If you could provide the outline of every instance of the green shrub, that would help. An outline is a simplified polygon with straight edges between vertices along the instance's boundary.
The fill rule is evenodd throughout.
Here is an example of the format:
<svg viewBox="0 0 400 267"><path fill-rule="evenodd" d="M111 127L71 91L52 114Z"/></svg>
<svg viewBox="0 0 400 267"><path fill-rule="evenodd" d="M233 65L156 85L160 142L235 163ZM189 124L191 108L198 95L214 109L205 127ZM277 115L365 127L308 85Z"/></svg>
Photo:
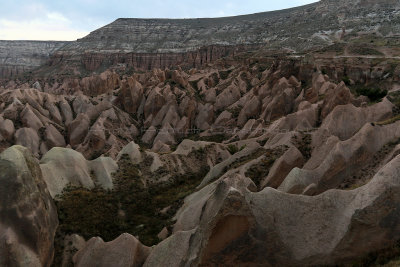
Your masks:
<svg viewBox="0 0 400 267"><path fill-rule="evenodd" d="M351 82L349 77L348 76L344 76L342 79L342 80L347 86L351 85Z"/></svg>
<svg viewBox="0 0 400 267"><path fill-rule="evenodd" d="M182 204L185 197L194 192L209 169L202 167L198 173L188 173L184 175L178 175L166 182L144 185L138 166L131 163L129 157L123 157L119 162L119 169L114 175L114 189L109 191L99 188L91 190L73 187L65 190L57 203L60 224L59 229L63 235L75 233L82 235L86 239L96 236L102 237L106 242L114 239L123 233L129 233L138 237L143 244L150 246L159 243L157 235L164 227L170 227L173 223L172 219L178 209ZM166 212L160 212L165 208Z"/></svg>
<svg viewBox="0 0 400 267"><path fill-rule="evenodd" d="M229 76L232 71L233 70L227 70L225 71L220 71L219 73L220 77L222 80L226 80Z"/></svg>
<svg viewBox="0 0 400 267"><path fill-rule="evenodd" d="M235 145L232 144L228 145L227 149L230 154L232 155L237 153L238 151L239 153L239 148Z"/></svg>
<svg viewBox="0 0 400 267"><path fill-rule="evenodd" d="M373 88L361 86L355 89L356 94L359 95L367 96L370 100L370 101L375 102L379 101L387 95L388 91L377 88Z"/></svg>
<svg viewBox="0 0 400 267"><path fill-rule="evenodd" d="M238 118L241 111L243 107L242 106L238 106L234 108L227 109L227 111L231 113L233 118Z"/></svg>

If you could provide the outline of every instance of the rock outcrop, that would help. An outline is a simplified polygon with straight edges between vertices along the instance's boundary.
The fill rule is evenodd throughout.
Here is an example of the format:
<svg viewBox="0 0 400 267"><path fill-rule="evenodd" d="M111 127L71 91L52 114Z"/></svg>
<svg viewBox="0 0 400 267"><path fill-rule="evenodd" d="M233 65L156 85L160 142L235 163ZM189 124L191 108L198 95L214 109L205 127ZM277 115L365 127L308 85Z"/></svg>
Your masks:
<svg viewBox="0 0 400 267"><path fill-rule="evenodd" d="M57 50L69 42L41 41L0 41L0 79L11 78L40 66L47 62L52 54Z"/></svg>
<svg viewBox="0 0 400 267"><path fill-rule="evenodd" d="M58 223L57 213L55 205L51 198L38 163L26 147L14 146L4 151L0 154L0 243L0 266L31 266L36 267L51 266L54 252L54 238Z"/></svg>
<svg viewBox="0 0 400 267"><path fill-rule="evenodd" d="M82 154L71 149L63 148L53 148L43 156L40 162L40 167L43 173L43 177L46 183L52 197L55 197L60 194L68 186L80 186L91 189L97 184L106 189L112 189L113 185L112 178L112 174L118 167L113 159L101 157L92 161L87 161Z"/></svg>
<svg viewBox="0 0 400 267"><path fill-rule="evenodd" d="M398 27L378 23L382 17L397 19L399 3L387 0L372 7L370 1L349 1L350 8L338 20L336 14L343 11L344 1L326 1L285 11L234 18L195 20L120 20L59 51L42 71L53 78L34 79L12 81L0 84L0 151L0 186L5 208L11 209L12 216L0 216L0 266L5 261L27 261L30 266L49 266L55 229L52 198L56 199L60 217L60 225L56 240L56 264L84 266L146 266L310 266L347 264L378 253L400 240L399 217L399 159L400 122L398 50L389 44L397 42L397 37L386 38L383 31ZM242 44L253 44L253 30L260 29L258 37L262 38L266 29L273 31L290 23L285 14L297 17L294 30L268 40L271 47L288 42L284 47L302 49L315 42L321 45L339 38L333 28L343 24L356 28L337 45L311 50L309 54L263 50L237 54L236 40L246 36ZM148 23L166 31L159 36L168 35L164 42L158 42L158 37L151 33L146 40L138 38L126 45L116 38L109 41L110 50L103 49L101 54L90 50L93 44L103 45L102 37L114 36L116 29L126 32L145 30ZM360 13L366 16L376 32L387 44L364 44L385 56L353 55L354 45L370 38L369 34L357 37ZM182 35L193 33L193 37L174 51L169 46L177 28L187 29ZM316 34L309 31L308 16L330 31ZM208 47L198 52L197 38L201 39L219 30ZM235 36L232 44L213 43L231 36ZM178 59L197 67L176 66ZM74 75L64 75L57 67L65 67ZM241 34L234 34L243 24L249 28ZM15 193L14 187L21 190L10 203L6 201ZM372 16L372 10L389 10ZM224 54L230 57L210 63ZM199 29L193 22L208 26ZM304 32L294 32L303 24ZM297 34L304 42L290 37ZM374 89L377 84L388 91ZM172 69L165 68L164 63L173 65ZM29 148L35 157L26 155ZM12 147L16 143L28 148ZM371 50L358 49L357 53ZM1 180L8 184L2 188ZM151 55L145 60L140 56Z"/></svg>
<svg viewBox="0 0 400 267"><path fill-rule="evenodd" d="M144 266L154 266L163 261L178 265L192 264L206 266L222 264L240 266L244 265L283 266L309 266L345 263L355 258L362 257L383 246L395 243L400 236L397 205L400 201L398 197L400 168L400 157L398 156L377 173L371 182L364 186L352 191L333 190L314 197L308 197L285 194L269 187L258 193L250 193L245 186L245 177L233 176L212 184L187 198L184 205L178 213L174 234L154 248ZM173 256L169 257L165 252L170 250L175 247Z"/></svg>
<svg viewBox="0 0 400 267"><path fill-rule="evenodd" d="M105 243L101 238L92 238L86 243L85 247L77 252L73 258L74 266L81 267L99 266L109 267L107 266L123 267L127 267L129 266L136 267L142 266L146 259L150 253L151 249L143 245L133 236L128 234L124 234L113 241Z"/></svg>

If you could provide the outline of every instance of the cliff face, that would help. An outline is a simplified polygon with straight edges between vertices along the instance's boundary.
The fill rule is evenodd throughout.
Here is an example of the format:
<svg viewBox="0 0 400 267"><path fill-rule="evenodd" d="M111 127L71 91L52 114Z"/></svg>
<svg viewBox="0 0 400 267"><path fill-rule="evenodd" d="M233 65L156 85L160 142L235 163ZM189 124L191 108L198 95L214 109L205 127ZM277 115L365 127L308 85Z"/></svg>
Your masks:
<svg viewBox="0 0 400 267"><path fill-rule="evenodd" d="M0 78L9 78L17 75L26 71L28 71L40 66L45 63L54 52L69 42L40 41L0 41Z"/></svg>
<svg viewBox="0 0 400 267"><path fill-rule="evenodd" d="M192 68L193 67L197 68L221 58L234 55L239 52L247 51L253 48L259 48L259 45L222 46L216 45L212 45L192 51L176 53L131 53L117 52L113 53L107 52L85 52L81 54L71 55L65 54L61 52L56 53L51 59L49 63L50 68L65 64L66 60L68 60L68 67L82 67L87 71L97 71L101 69L106 69L111 66L120 65L131 68L142 70L150 70L154 68L170 68L178 65Z"/></svg>
<svg viewBox="0 0 400 267"><path fill-rule="evenodd" d="M112 23L92 32L87 36L65 46L56 52L51 64L65 70L65 64L72 68L74 73L77 69L88 71L99 71L116 64L123 64L128 67L145 70L153 68L162 68L185 64L191 67L196 67L222 57L235 54L235 52L262 46L275 49L287 48L297 51L304 51L317 46L323 46L331 44L341 38L344 30L349 33L372 32L385 36L395 35L400 32L400 23L393 23L400 20L400 4L395 0L376 1L364 0L338 1L327 0L312 4L284 10L232 17L218 18L190 19L118 19Z"/></svg>
<svg viewBox="0 0 400 267"><path fill-rule="evenodd" d="M88 36L66 46L60 51L69 53L96 52L105 52L112 53L116 52L155 53L181 53L196 50L201 47L213 45L232 46L246 44L280 44L297 50L307 48L310 44L297 41L303 39L315 42L313 35L320 32L325 32L329 38L333 38L327 31L341 31L343 26L350 30L359 31L363 28L367 30L387 31L389 29L399 29L399 25L386 25L381 23L387 19L399 18L398 9L400 4L396 1L391 0L379 1L362 0L344 1L335 1L329 0L294 8L279 11L267 12L241 16L220 18L186 19L118 19L112 23L92 32Z"/></svg>
<svg viewBox="0 0 400 267"><path fill-rule="evenodd" d="M263 47L270 49L280 49L285 48L300 52L316 47L323 47L341 39L345 33L356 36L360 33L373 33L379 36L400 36L400 3L395 0L374 1L370 0L324 0L317 3L284 10L232 17L218 18L188 19L118 19L110 24L94 31L87 36L74 42L67 43L45 42L32 42L0 43L5 48L0 51L1 76L8 77L36 67L44 63L53 52L50 62L35 73L46 76L59 74L88 75L92 72L100 72L112 66L122 65L123 67L144 70L185 65L189 67L198 67L222 57L233 55L238 52ZM13 50L14 56L9 56Z"/></svg>

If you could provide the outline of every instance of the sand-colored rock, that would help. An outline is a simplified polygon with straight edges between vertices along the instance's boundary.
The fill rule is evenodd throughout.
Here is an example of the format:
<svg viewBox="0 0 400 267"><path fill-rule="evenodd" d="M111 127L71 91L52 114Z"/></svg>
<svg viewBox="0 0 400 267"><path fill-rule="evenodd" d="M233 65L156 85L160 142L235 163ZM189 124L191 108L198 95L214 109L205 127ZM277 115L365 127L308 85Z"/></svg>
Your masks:
<svg viewBox="0 0 400 267"><path fill-rule="evenodd" d="M7 119L0 121L0 134L7 140L11 140L14 134L15 130L15 128L13 122L10 120Z"/></svg>
<svg viewBox="0 0 400 267"><path fill-rule="evenodd" d="M294 193L301 193L311 184L316 184L317 188L316 193L320 193L332 188L336 188L345 178L349 176L369 159L373 155L378 152L385 144L400 139L400 121L394 124L383 126L374 126L367 124L355 135L350 139L335 144L318 167L312 170L302 170L295 168L288 175L278 189L285 192Z"/></svg>
<svg viewBox="0 0 400 267"><path fill-rule="evenodd" d="M25 127L35 129L33 130L37 131L44 126L42 122L34 113L29 105L26 105L24 109L22 111L20 117L21 115L21 120L23 124Z"/></svg>
<svg viewBox="0 0 400 267"><path fill-rule="evenodd" d="M84 248L86 242L84 238L76 234L71 234L73 235L69 235L64 238L64 248L63 252L62 257L61 267L65 267L72 266L73 264L73 257L76 253L78 251Z"/></svg>
<svg viewBox="0 0 400 267"><path fill-rule="evenodd" d="M61 134L53 125L50 124L46 126L45 135L46 142L48 150L54 147L65 147L66 145L65 139L64 138Z"/></svg>
<svg viewBox="0 0 400 267"><path fill-rule="evenodd" d="M15 136L15 144L20 145L26 147L30 149L34 155L38 155L39 153L39 149L40 141L39 137L37 133L34 129L28 128L21 128L16 131Z"/></svg>
<svg viewBox="0 0 400 267"><path fill-rule="evenodd" d="M104 242L101 238L97 237L92 238L86 243L85 247L76 253L73 258L74 266L80 267L89 267L93 266L104 267L112 266L119 267L138 267L143 265L151 250L150 248L143 245L134 237L128 234L123 234L116 239L110 242Z"/></svg>
<svg viewBox="0 0 400 267"><path fill-rule="evenodd" d="M267 187L278 188L285 178L293 168L297 167L301 167L304 163L304 158L300 151L296 147L292 147L284 153L283 156L278 159L271 168L271 169L267 177L261 183L261 188Z"/></svg>
<svg viewBox="0 0 400 267"><path fill-rule="evenodd" d="M90 174L90 169L86 160L80 153L71 149L63 148L52 148L49 152L44 155L40 162L40 167L43 173L43 177L46 183L50 193L53 198L62 193L63 189L68 185L81 186L88 188L94 188L94 183Z"/></svg>
<svg viewBox="0 0 400 267"><path fill-rule="evenodd" d="M129 157L133 163L138 164L141 162L142 162L142 157L140 149L140 146L138 145L133 141L132 141L122 149L119 153L117 157L117 160L120 160L123 155L128 155Z"/></svg>
<svg viewBox="0 0 400 267"><path fill-rule="evenodd" d="M0 266L19 266L46 267L51 266L54 250L53 245L55 233L58 225L57 211L54 203L47 189L38 163L29 150L20 146L14 146L4 151L0 154L0 237Z"/></svg>
<svg viewBox="0 0 400 267"><path fill-rule="evenodd" d="M399 155L376 174L372 181L363 187L350 191L332 190L313 197L285 194L269 187L258 193L252 193L243 188L245 178L236 176L215 182L186 198L184 205L178 213L173 235L155 247L145 266L155 266L161 261L152 261L153 258L184 265L220 265L245 266L249 265L270 266L305 266L339 264L363 256L388 244L393 244L399 234L400 229L391 225L398 225L398 212L396 208L400 201L398 195L400 180L400 156ZM167 252L171 247L178 248L173 257L169 258ZM183 241L184 237L193 241L188 243Z"/></svg>
<svg viewBox="0 0 400 267"><path fill-rule="evenodd" d="M241 111L238 118L238 123L237 121L238 126L244 126L248 119L253 118L254 118L258 115L260 107L260 103L261 104L258 98L259 97L253 96L246 104Z"/></svg>
<svg viewBox="0 0 400 267"><path fill-rule="evenodd" d="M322 118L324 118L328 116L328 115L336 106L341 105L345 105L350 103L352 99L352 95L351 95L350 91L342 81L341 83L334 88L334 89L327 91L326 95L324 99L323 107L321 113Z"/></svg>
<svg viewBox="0 0 400 267"><path fill-rule="evenodd" d="M72 147L74 147L81 143L83 141L89 130L90 125L90 121L87 115L80 113L76 118L76 119L69 124L69 143L70 143Z"/></svg>
<svg viewBox="0 0 400 267"><path fill-rule="evenodd" d="M94 174L95 178L94 182L102 187L102 188L107 189L112 189L113 187L113 179L112 174L118 170L118 166L116 162L111 158L107 157L100 157L96 159L89 162L88 163L91 170Z"/></svg>
<svg viewBox="0 0 400 267"><path fill-rule="evenodd" d="M142 137L141 141L147 144L152 144L154 139L158 133L157 129L153 126L152 126L148 129L147 129Z"/></svg>

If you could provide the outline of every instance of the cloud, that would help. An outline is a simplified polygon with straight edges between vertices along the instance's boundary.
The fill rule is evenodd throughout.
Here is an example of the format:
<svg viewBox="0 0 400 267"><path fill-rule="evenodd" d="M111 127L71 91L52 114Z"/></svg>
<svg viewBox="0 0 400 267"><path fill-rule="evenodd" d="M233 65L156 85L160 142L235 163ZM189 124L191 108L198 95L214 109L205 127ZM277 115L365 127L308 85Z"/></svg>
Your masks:
<svg viewBox="0 0 400 267"><path fill-rule="evenodd" d="M75 40L84 36L88 34L88 32L75 29L71 27L66 18L58 17L51 13L46 16L40 19L35 19L28 21L19 21L3 19L0 19L0 28L2 29L0 32L0 39L3 40L59 40L70 41Z"/></svg>
<svg viewBox="0 0 400 267"><path fill-rule="evenodd" d="M47 14L47 18L50 20L52 20L57 21L70 23L70 21L65 17L61 14L57 12L51 12Z"/></svg>
<svg viewBox="0 0 400 267"><path fill-rule="evenodd" d="M27 2L23 0L18 8L13 4L8 3L6 7L10 11L0 18L0 40L56 40L71 41L83 37L88 34L87 30L81 27L62 13L50 8L42 2L38 1Z"/></svg>

